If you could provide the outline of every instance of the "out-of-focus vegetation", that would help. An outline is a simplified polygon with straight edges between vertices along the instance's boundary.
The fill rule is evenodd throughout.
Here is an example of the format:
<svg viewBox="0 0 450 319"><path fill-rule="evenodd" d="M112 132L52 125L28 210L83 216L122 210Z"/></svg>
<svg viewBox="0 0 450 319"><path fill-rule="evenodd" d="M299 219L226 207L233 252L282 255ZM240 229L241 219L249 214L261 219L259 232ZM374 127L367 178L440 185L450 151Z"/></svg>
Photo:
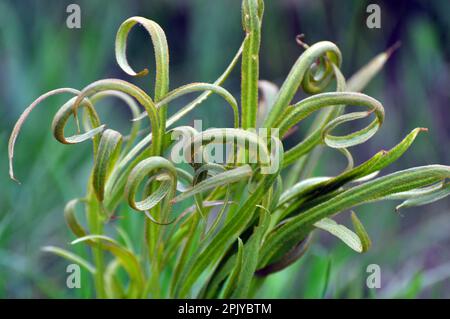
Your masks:
<svg viewBox="0 0 450 319"><path fill-rule="evenodd" d="M19 140L16 152L16 170L23 184L19 186L8 179L6 148L8 134L22 110L39 94L60 86L80 88L91 82L103 77L124 77L114 61L114 38L118 25L129 16L140 15L157 20L166 31L171 51L171 79L172 88L194 80L213 82L240 45L240 1L107 1L79 1L82 12L82 29L70 30L65 25L67 3L54 1L3 1L0 6L0 151L0 255L0 297L91 297L92 293L88 278L83 278L82 289L69 290L65 286L65 261L43 253L39 250L43 245L68 242L70 237L61 212L65 203L83 192L91 164L88 145L77 145L77 152L66 148L54 141L48 129L53 115L62 100L56 97L40 106L27 123ZM295 42L295 35L305 33L307 43L330 39L339 46L344 56L343 71L347 76L397 40L403 41L401 49L394 54L384 70L368 88L366 92L382 101L388 114L382 131L356 151L363 155L357 161L366 160L380 148L390 148L414 127L422 126L430 129L401 160L401 167L450 162L449 83L449 38L450 22L447 15L450 7L447 1L426 1L379 2L382 9L382 30L368 30L365 25L367 3L363 1L350 1L344 6L332 1L293 1L266 1L261 54L261 78L269 78L280 84L302 50ZM448 199L431 205L403 211L404 216L395 213L393 202L358 208L358 212L374 241L372 249L364 255L357 255L344 245L324 234L316 234L315 243L306 256L288 269L271 277L261 291L263 297L449 297L450 267L450 208ZM138 31L130 35L130 58L138 70L152 62L152 49L145 33ZM208 104L194 112L209 126L222 126L232 120L216 115L218 99L212 97ZM372 263L380 265L382 272L382 288L373 292L365 289L366 266ZM129 116L124 108L105 107L103 117L109 117L113 128L126 129ZM323 155L331 158L325 163L337 163L332 167L318 167L316 175L332 174L345 164L340 156L330 152ZM239 92L239 74L235 74L226 86L233 92ZM133 82L150 89L150 78L144 78ZM301 128L291 139L297 141L305 131ZM398 163L389 170L398 168Z"/></svg>

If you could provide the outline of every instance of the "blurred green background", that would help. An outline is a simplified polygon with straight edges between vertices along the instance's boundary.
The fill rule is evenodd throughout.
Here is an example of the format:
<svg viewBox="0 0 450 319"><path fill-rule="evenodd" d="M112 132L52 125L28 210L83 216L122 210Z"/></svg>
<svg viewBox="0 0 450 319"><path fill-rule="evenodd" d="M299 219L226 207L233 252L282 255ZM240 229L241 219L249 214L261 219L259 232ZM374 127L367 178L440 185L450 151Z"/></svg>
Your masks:
<svg viewBox="0 0 450 319"><path fill-rule="evenodd" d="M93 293L88 279L83 277L83 289L68 290L65 285L67 261L40 252L40 247L50 244L67 247L71 237L64 221L62 210L67 200L83 195L88 173L92 165L89 144L70 147L59 144L51 137L50 122L65 97L53 97L38 107L24 126L16 148L16 173L23 184L19 185L8 179L7 144L10 131L22 111L40 94L57 87L72 87L80 89L95 80L110 77L123 78L151 91L153 78L148 77L137 80L128 78L115 63L114 52L115 33L120 23L130 16L139 15L156 20L167 33L171 57L171 88L195 81L213 82L230 61L243 38L240 22L240 1L236 0L98 1L0 0L0 298L90 297ZM348 77L372 57L400 39L402 46L392 57L381 74L369 86L365 92L383 102L386 112L386 122L377 135L354 152L357 163L365 160L382 148L390 148L415 127L428 127L431 132L420 136L412 149L384 173L397 169L436 163L450 164L449 60L450 1L366 1L266 0L261 53L261 77L280 85L302 50L295 42L295 35L305 33L307 43L328 40L335 42L343 53L343 73ZM333 237L316 231L314 244L305 257L284 271L272 276L263 287L259 297L279 298L415 297L450 298L450 203L447 199L428 206L404 210L401 215L394 212L395 202L381 203L359 207L357 211L373 240L372 250L359 256ZM152 44L143 30L136 28L129 38L129 59L136 70L153 64ZM223 107L221 99L211 98L206 104L198 108L190 118L202 118L204 126L231 125L231 114L218 116ZM126 132L130 115L118 103L117 107L107 105L99 111L112 127ZM335 173L345 166L341 155L326 151L315 175ZM382 29L367 29L365 22L368 3L378 3L381 8ZM373 263L381 267L382 288L374 290L366 289L366 266ZM79 3L82 12L81 29L67 29L65 22L69 3ZM239 96L239 74L235 71L225 86ZM298 141L304 131L302 127L291 140ZM343 213L339 220L348 223L348 213Z"/></svg>

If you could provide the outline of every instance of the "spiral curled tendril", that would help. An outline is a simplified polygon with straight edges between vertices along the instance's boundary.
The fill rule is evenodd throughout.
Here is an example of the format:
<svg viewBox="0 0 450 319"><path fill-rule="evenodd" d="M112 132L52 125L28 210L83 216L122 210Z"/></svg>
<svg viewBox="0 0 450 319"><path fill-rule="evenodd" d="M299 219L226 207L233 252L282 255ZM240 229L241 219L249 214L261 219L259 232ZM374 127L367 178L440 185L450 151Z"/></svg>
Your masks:
<svg viewBox="0 0 450 319"><path fill-rule="evenodd" d="M168 205L175 194L176 190L177 174L176 170L173 164L163 157L154 156L140 162L131 172L129 176L125 191L126 197L130 206L134 209L140 211L148 211L161 201L164 198L168 199ZM138 190L138 187L146 177L152 179L159 178L161 184L155 192L140 201L136 201L135 197Z"/></svg>
<svg viewBox="0 0 450 319"><path fill-rule="evenodd" d="M339 67L342 59L341 54L337 46L333 43L327 41L323 41L315 44L308 48L298 59L292 68L285 81L281 87L276 98L273 106L263 126L270 128L277 121L284 110L289 105L298 89L304 82L306 78L311 76L311 65L315 63L317 59L324 55L333 63ZM328 74L330 68L327 63L327 73ZM329 81L328 75L324 78ZM316 87L319 84L315 83Z"/></svg>

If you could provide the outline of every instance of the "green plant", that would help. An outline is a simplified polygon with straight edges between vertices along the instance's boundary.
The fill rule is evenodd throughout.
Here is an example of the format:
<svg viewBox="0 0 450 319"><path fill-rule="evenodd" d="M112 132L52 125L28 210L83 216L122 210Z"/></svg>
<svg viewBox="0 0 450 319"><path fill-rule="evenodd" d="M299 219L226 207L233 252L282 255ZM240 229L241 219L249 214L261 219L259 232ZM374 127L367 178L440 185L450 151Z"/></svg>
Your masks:
<svg viewBox="0 0 450 319"><path fill-rule="evenodd" d="M12 163L15 141L24 122L32 110L47 97L63 93L74 95L55 115L52 126L54 137L63 144L74 144L92 140L94 164L88 183L86 197L69 201L64 213L68 225L76 237L72 244L85 243L92 249L92 262L61 248L47 247L43 248L75 262L92 273L98 297L252 297L267 275L283 269L300 258L308 247L311 233L316 229L328 231L342 240L358 253L370 248L370 240L356 214L352 213L354 232L330 219L333 215L364 203L387 199L405 200L397 208L430 203L450 194L450 167L438 165L423 166L375 178L378 172L396 160L408 149L422 129L415 129L390 151L381 151L365 162L355 167L348 148L365 142L377 132L384 119L384 107L376 100L360 92L382 67L393 49L379 55L347 81L340 71L341 55L336 45L326 41L307 46L300 37L298 41L305 49L279 90L267 82L259 83L258 62L264 2L256 0L243 0L242 19L245 36L241 47L223 74L213 83L193 83L169 91L169 54L164 32L155 22L139 17L130 18L119 27L116 40L116 56L119 66L130 76L145 76L149 71L134 72L126 60L126 43L128 34L135 24L140 24L149 32L155 51L156 76L153 97L131 83L116 79L107 79L94 82L80 91L68 88L53 90L40 97L25 110L13 130L9 143L10 175L14 180ZM193 127L173 125L214 93L222 97L232 108L235 127L197 132ZM104 126L95 109L97 102L108 96L117 97L127 103L135 119L128 137ZM316 163L322 145L339 150L349 161L345 171L334 177L310 177L308 172ZM124 202L134 210L143 213L139 217L142 227L143 244L133 241L131 231L124 228L107 229ZM286 152L276 134L283 138L300 122L317 111L317 115L306 138ZM233 161L211 163L203 151L223 140L237 141L240 148L233 148ZM172 138L173 134L192 137L182 150L195 152L186 160L190 165L177 165L166 157L176 144ZM236 99L221 86L241 59L241 115ZM341 136L330 133L342 124L371 116L375 119L363 129ZM168 119L167 109L173 100L194 92L203 93ZM72 115L79 131L74 136L66 137L63 131ZM76 215L77 204L85 208L86 226L82 225ZM300 87L311 96L296 103L291 103ZM369 111L345 113L346 105L362 106ZM269 128L269 137L262 137L254 132L255 128ZM141 127L141 119L149 119L151 133ZM198 153L203 161L197 163L190 161ZM337 92L327 92L335 82ZM263 171L270 166L276 169L268 173ZM206 148L194 148L197 142ZM258 87L263 94L260 101ZM255 157L254 148L260 152ZM141 113L139 105L146 110Z"/></svg>

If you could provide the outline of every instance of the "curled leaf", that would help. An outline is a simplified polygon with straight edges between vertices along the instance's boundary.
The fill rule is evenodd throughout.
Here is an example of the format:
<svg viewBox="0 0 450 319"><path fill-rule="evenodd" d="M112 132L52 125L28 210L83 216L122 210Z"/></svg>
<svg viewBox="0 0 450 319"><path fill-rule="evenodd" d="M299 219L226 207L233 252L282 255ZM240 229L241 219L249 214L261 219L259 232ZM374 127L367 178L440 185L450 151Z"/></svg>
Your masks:
<svg viewBox="0 0 450 319"><path fill-rule="evenodd" d="M280 118L283 112L291 102L301 84L307 76L313 76L310 69L317 59L325 55L327 64L325 73L332 72L332 64L340 66L342 58L338 48L333 42L323 41L310 46L298 59L292 68L285 81L281 87L273 106L264 124L264 127L271 128ZM325 75L321 79L325 81L325 85L331 78ZM315 86L319 85L315 82Z"/></svg>
<svg viewBox="0 0 450 319"><path fill-rule="evenodd" d="M163 157L153 156L142 161L134 167L130 174L126 185L125 192L128 203L133 209L144 212L149 210L155 206L165 198L167 203L164 206L164 213L168 212L171 204L171 201L175 194L177 182L177 173L175 168L172 163ZM156 178L158 176L162 177L161 184L156 191L152 193L139 202L135 198L138 191L138 187L146 177L150 178L149 182Z"/></svg>
<svg viewBox="0 0 450 319"><path fill-rule="evenodd" d="M384 120L384 109L380 102L366 95L360 93L344 92L334 92L330 93L321 93L307 98L292 106L292 110L280 123L280 134L282 135L299 122L317 110L328 107L336 108L340 108L342 104L356 105L368 108L370 112L375 113L375 119L366 127L356 132L342 136L331 136L328 134L325 135L325 141L331 142L331 139L336 140L345 141L345 143L335 144L330 144L331 147L351 147L362 143L366 141L376 133ZM353 115L347 114L340 117L331 122L325 131L327 133L338 125L351 120L361 118L362 114L366 116L371 113L358 113Z"/></svg>
<svg viewBox="0 0 450 319"><path fill-rule="evenodd" d="M128 74L134 76L143 76L147 74L149 70L145 69L137 73L129 66L126 55L126 50L127 38L130 31L136 24L140 24L147 30L151 37L155 55L156 68L155 91L155 100L159 100L161 98L167 93L169 84L169 58L168 47L165 33L157 23L151 20L141 17L131 17L122 23L117 32L115 45L116 59L120 67Z"/></svg>
<svg viewBox="0 0 450 319"><path fill-rule="evenodd" d="M29 105L21 115L15 125L10 136L8 146L9 168L9 172L10 178L17 182L18 182L14 175L13 163L14 151L15 143L17 138L24 123L34 108L43 101L49 97L55 95L65 93L70 93L75 95L79 93L79 91L71 88L59 88L61 89L56 89L48 92L42 95L38 98L31 104Z"/></svg>
<svg viewBox="0 0 450 319"><path fill-rule="evenodd" d="M79 107L84 99L100 92L109 91L118 91L133 97L144 107L146 111L151 124L152 132L152 150L154 154L158 154L160 151L162 139L164 134L160 129L160 120L158 115L158 111L152 99L140 88L128 82L117 79L104 79L92 83L84 88L79 94L72 107L73 109L73 113L76 117L78 107Z"/></svg>
<svg viewBox="0 0 450 319"><path fill-rule="evenodd" d="M86 132L77 134L67 137L65 137L64 133L64 129L67 123L69 118L73 115L77 120L77 114L74 110L74 105L77 100L77 97L71 99L67 102L58 110L53 119L52 124L52 128L53 134L56 140L63 144L75 144L83 142L90 139L98 134L104 130L105 125L100 125L100 120L91 102L87 99L83 99L80 104L80 107L84 107L87 109L90 121L91 122L89 128Z"/></svg>

